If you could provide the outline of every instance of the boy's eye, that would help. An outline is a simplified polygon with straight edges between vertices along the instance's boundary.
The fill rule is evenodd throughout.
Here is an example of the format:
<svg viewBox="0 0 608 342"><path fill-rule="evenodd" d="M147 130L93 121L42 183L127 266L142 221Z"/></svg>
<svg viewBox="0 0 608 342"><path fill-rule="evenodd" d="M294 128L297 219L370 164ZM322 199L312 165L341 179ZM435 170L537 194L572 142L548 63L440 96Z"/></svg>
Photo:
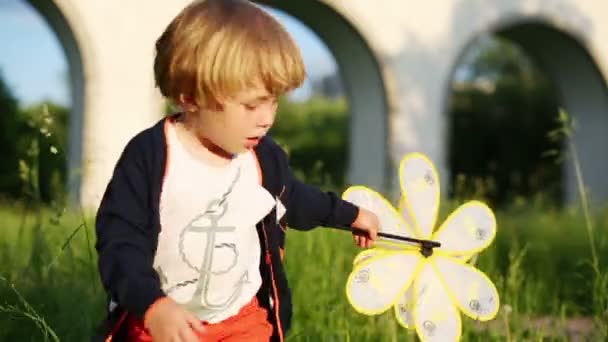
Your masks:
<svg viewBox="0 0 608 342"><path fill-rule="evenodd" d="M275 97L271 97L273 98L269 98L251 103L242 103L242 104L247 110L252 111L257 109L260 105L264 105L267 104L273 106L277 105L279 100Z"/></svg>

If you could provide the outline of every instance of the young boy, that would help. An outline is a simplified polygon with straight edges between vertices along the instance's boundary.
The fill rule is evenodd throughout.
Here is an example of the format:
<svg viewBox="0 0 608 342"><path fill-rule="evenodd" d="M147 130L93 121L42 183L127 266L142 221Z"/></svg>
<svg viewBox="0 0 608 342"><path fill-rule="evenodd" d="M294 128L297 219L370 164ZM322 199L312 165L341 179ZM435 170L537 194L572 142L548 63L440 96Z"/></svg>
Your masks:
<svg viewBox="0 0 608 342"><path fill-rule="evenodd" d="M208 0L193 2L175 18L157 41L154 68L156 82L163 95L180 105L183 111L166 118L135 136L127 145L118 161L97 213L96 224L100 276L109 297L109 315L98 336L105 341L283 341L291 320L291 297L282 263L286 227L305 230L324 225L353 226L363 233L353 235L359 247L369 247L377 236L378 222L375 215L340 199L336 194L322 192L295 179L289 168L285 153L267 134L274 121L278 97L300 85L306 76L300 52L280 24L258 7L244 0Z"/></svg>

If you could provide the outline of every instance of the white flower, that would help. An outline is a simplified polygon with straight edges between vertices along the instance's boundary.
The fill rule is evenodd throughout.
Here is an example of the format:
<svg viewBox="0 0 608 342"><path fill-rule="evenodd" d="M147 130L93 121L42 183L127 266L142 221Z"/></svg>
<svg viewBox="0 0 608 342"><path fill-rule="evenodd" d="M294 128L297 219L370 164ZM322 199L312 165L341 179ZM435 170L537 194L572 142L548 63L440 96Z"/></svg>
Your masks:
<svg viewBox="0 0 608 342"><path fill-rule="evenodd" d="M401 162L399 171L402 196L399 212L381 195L367 187L357 186L349 188L343 195L344 199L369 210L377 214L380 222L380 232L441 242L441 246L432 250L432 255L424 256L419 245L383 239L378 242L376 248L363 251L355 258L353 269L347 281L346 290L347 297L354 309L363 314L372 315L380 314L393 307L397 320L403 327L415 329L422 341L455 341L461 339L461 325L460 311L475 320L486 321L495 318L499 307L499 297L495 286L486 275L467 263L469 259L489 246L494 239L496 232L496 222L493 212L483 203L474 200L464 204L454 211L434 233L440 199L438 174L432 162L422 154L414 153L406 156Z"/></svg>

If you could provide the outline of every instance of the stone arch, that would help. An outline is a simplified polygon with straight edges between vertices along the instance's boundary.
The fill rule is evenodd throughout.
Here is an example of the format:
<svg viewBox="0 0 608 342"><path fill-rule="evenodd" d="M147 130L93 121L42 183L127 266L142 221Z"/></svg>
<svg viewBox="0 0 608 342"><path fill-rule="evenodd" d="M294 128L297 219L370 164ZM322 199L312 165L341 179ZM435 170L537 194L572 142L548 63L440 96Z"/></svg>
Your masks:
<svg viewBox="0 0 608 342"><path fill-rule="evenodd" d="M577 121L577 127L574 133L574 140L577 146L577 151L583 170L583 175L593 200L598 203L608 200L608 179L603 175L608 174L608 162L597 157L597 149L608 145L608 137L605 133L608 129L608 91L606 79L602 73L590 47L583 37L564 27L557 27L549 18L539 15L531 17L508 17L491 24L481 32L474 33L461 52L465 52L481 34L492 32L517 44L528 54L551 80L557 92L560 104ZM570 158L564 165L564 176L563 185L565 201L572 203L578 199L577 183L573 162ZM444 96L444 107L451 92L446 90ZM454 73L457 61L452 67L450 78Z"/></svg>
<svg viewBox="0 0 608 342"><path fill-rule="evenodd" d="M26 0L41 16L49 26L59 41L63 52L67 61L69 78L71 106L69 122L70 122L67 152L67 167L69 174L67 189L70 195L71 202L76 203L79 199L79 191L81 179L79 170L81 169L83 154L82 143L84 138L83 133L85 105L85 91L86 87L83 54L79 43L76 36L76 30L70 22L64 12L53 1L47 0Z"/></svg>
<svg viewBox="0 0 608 342"><path fill-rule="evenodd" d="M597 63L584 40L569 32L555 27L542 20L526 20L512 23L504 26L497 31L501 35L519 44L544 70L554 82L561 104L578 123L573 136L583 170L583 176L591 190L590 195L597 202L602 202L608 199L608 162L605 158L598 158L599 149L608 146L608 90L606 81L598 67ZM578 197L576 178L572 160L565 163L565 182L564 187L567 200L572 201ZM539 41L544 41L550 48L542 47Z"/></svg>
<svg viewBox="0 0 608 342"><path fill-rule="evenodd" d="M349 133L349 160L347 180L350 183L367 185L379 190L387 190L389 175L388 123L389 108L386 91L380 63L365 38L347 18L331 5L320 1L302 2L295 1L257 0L258 3L272 7L287 13L301 21L319 36L335 57L347 96L350 116Z"/></svg>

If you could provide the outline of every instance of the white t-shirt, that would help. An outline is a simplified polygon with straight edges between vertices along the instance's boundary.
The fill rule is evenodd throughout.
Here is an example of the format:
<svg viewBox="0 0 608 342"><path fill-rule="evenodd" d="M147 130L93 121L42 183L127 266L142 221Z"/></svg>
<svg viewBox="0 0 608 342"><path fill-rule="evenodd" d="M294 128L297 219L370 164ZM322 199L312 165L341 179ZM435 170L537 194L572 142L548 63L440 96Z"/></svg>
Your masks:
<svg viewBox="0 0 608 342"><path fill-rule="evenodd" d="M167 167L160 200L160 215L161 229L154 266L160 277L163 291L174 300L198 316L201 320L215 323L234 315L256 295L262 282L259 270L261 249L255 225L273 209L275 202L271 194L261 186L259 168L253 151L240 154L226 167L210 166L192 157L178 140L174 124L169 124L167 140L169 148Z"/></svg>

